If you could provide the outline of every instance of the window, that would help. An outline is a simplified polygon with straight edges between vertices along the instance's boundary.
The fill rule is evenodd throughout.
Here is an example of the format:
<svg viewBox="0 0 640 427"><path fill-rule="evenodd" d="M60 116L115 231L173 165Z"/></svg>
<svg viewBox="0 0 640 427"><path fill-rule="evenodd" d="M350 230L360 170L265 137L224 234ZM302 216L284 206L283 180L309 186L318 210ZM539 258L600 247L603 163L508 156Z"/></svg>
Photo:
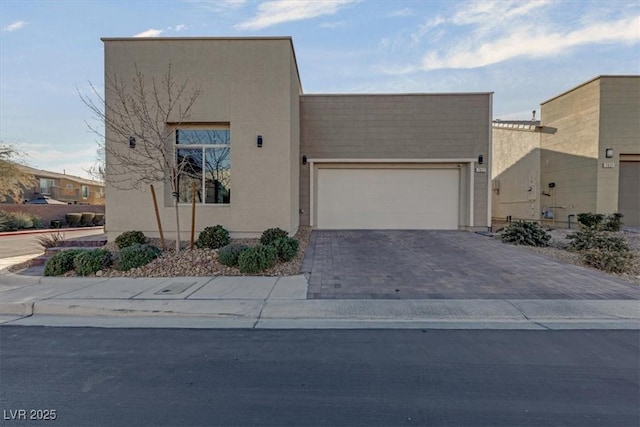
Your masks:
<svg viewBox="0 0 640 427"><path fill-rule="evenodd" d="M196 192L196 202L206 204L230 204L231 183L230 176L231 169L230 148L230 130L226 128L212 128L210 129L177 129L175 134L176 148L176 165L179 171L178 180L178 199L180 203L192 202L193 196L193 185L195 182Z"/></svg>
<svg viewBox="0 0 640 427"><path fill-rule="evenodd" d="M86 185L82 185L81 188L81 192L82 198L86 198L85 199L89 197L89 187Z"/></svg>
<svg viewBox="0 0 640 427"><path fill-rule="evenodd" d="M40 193L43 194L50 194L51 192L51 187L55 187L55 181L52 179L39 178L40 184Z"/></svg>
<svg viewBox="0 0 640 427"><path fill-rule="evenodd" d="M67 189L73 189L74 187L72 183L67 183L66 186Z"/></svg>

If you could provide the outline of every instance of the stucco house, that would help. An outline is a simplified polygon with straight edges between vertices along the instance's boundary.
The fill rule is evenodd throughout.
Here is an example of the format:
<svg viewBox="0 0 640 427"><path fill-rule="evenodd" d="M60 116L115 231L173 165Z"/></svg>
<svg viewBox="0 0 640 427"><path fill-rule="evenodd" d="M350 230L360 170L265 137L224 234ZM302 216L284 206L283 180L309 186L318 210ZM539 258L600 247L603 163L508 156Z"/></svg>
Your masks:
<svg viewBox="0 0 640 427"><path fill-rule="evenodd" d="M30 200L45 196L68 204L89 205L105 205L105 187L103 182L61 173L38 169L23 165L17 166L25 173L33 176L34 180L34 185L24 189L23 200Z"/></svg>
<svg viewBox="0 0 640 427"><path fill-rule="evenodd" d="M487 230L491 220L490 194L492 93L470 93L357 95L349 94L303 94L292 38L105 38L105 76L117 76L127 82L134 78L137 70L148 78L161 79L170 60L173 75L199 85L201 92L187 124L167 122L176 159L182 159L195 149L203 163L185 172L180 187L181 230L190 228L191 198L186 190L197 181L196 231L220 223L236 237L256 236L269 227L279 227L293 234L301 224L323 229L420 229ZM109 183L110 157L107 149L107 231L110 239L127 230L140 230L151 236L157 235L154 210L148 189L121 191ZM169 238L175 230L174 203L168 184L156 183L161 220ZM120 142L107 132L107 143L136 154L124 137ZM106 91L107 112L114 98Z"/></svg>
<svg viewBox="0 0 640 427"><path fill-rule="evenodd" d="M508 217L515 219L539 220L566 226L571 221L575 222L577 213L589 212L605 214L622 213L624 223L629 226L640 226L640 76L599 76L541 103L541 121L493 121L492 211L495 218L502 220Z"/></svg>

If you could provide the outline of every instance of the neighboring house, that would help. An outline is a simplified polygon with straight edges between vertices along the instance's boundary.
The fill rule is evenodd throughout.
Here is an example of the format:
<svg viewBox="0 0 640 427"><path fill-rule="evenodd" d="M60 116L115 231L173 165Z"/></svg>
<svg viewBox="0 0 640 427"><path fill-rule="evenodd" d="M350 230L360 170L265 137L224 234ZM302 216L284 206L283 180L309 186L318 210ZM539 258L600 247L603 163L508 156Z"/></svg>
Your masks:
<svg viewBox="0 0 640 427"><path fill-rule="evenodd" d="M23 195L23 199L28 201L34 199L44 196L69 204L90 205L105 205L105 188L104 183L66 174L41 170L21 165L20 168L27 173L32 174L35 179L34 187L26 188Z"/></svg>
<svg viewBox="0 0 640 427"><path fill-rule="evenodd" d="M203 164L187 168L179 181L181 230L190 229L190 189L193 181L202 189L197 195L196 230L219 223L236 236L256 236L269 227L279 227L293 234L301 224L323 229L445 229L486 230L490 225L490 176L492 93L355 95L303 95L291 37L267 38L105 38L105 74L130 82L138 69L147 79L161 81L170 60L172 75L179 81L187 78L202 91L187 124L165 123L173 131L176 159L184 159L191 150L203 150ZM144 190L121 191L109 183L111 155L106 150L108 238L129 230L141 230L152 236L158 234L151 194ZM175 215L170 187L159 181L155 186L162 223L168 235L175 234ZM124 140L112 149L136 151ZM116 101L112 93L106 92L107 111ZM107 144L113 144L113 134L107 129Z"/></svg>
<svg viewBox="0 0 640 427"><path fill-rule="evenodd" d="M541 121L493 121L492 211L495 219L503 220L508 217L512 219L541 220L557 224L567 225L569 221L575 222L577 213L593 212L607 215L618 212L624 215L623 222L629 226L640 226L640 76L599 76L541 104Z"/></svg>

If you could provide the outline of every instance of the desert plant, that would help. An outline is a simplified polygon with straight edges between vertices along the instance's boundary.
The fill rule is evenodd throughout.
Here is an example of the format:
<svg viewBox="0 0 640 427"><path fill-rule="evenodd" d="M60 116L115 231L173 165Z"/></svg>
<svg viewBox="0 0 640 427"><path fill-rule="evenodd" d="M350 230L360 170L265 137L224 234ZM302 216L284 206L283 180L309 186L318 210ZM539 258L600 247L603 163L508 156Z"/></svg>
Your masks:
<svg viewBox="0 0 640 427"><path fill-rule="evenodd" d="M79 253L74 257L74 266L76 273L81 276L86 276L94 274L98 271L108 267L112 262L112 257L111 252L105 249L95 249L93 250L86 250Z"/></svg>
<svg viewBox="0 0 640 427"><path fill-rule="evenodd" d="M123 248L116 256L116 260L115 264L116 268L123 271L127 271L133 268L137 268L145 265L160 256L161 250L156 246L149 244L135 244Z"/></svg>
<svg viewBox="0 0 640 427"><path fill-rule="evenodd" d="M68 250L62 251L55 254L48 259L45 265L44 274L46 276L59 276L73 269L74 267L74 257L85 250L79 249L70 249Z"/></svg>
<svg viewBox="0 0 640 427"><path fill-rule="evenodd" d="M95 216L95 213L91 212L84 212L82 213L81 214L81 219L80 221L81 225L87 226L92 225L93 220Z"/></svg>
<svg viewBox="0 0 640 427"><path fill-rule="evenodd" d="M262 245L258 245L254 247L245 250L238 256L238 265L240 272L252 274L260 272L273 266L277 261L277 254L276 249L271 246Z"/></svg>
<svg viewBox="0 0 640 427"><path fill-rule="evenodd" d="M143 244L147 243L147 239L143 232L139 231L127 231L116 237L115 242L116 246L120 249L131 246L135 244Z"/></svg>
<svg viewBox="0 0 640 427"><path fill-rule="evenodd" d="M548 246L551 239L551 235L541 227L537 222L515 221L505 228L501 236L501 240L506 243L510 243L520 245L543 247Z"/></svg>
<svg viewBox="0 0 640 427"><path fill-rule="evenodd" d="M225 228L220 225L217 225L212 227L207 227L200 233L196 242L196 247L199 248L217 249L227 245L230 243L230 239L229 232Z"/></svg>
<svg viewBox="0 0 640 427"><path fill-rule="evenodd" d="M220 249L218 254L219 260L222 264L227 266L234 267L238 265L238 259L241 253L250 248L246 245L242 244L228 244Z"/></svg>
<svg viewBox="0 0 640 427"><path fill-rule="evenodd" d="M280 228L269 228L263 232L260 239L260 243L263 245L268 245L280 238L288 237L288 233Z"/></svg>
<svg viewBox="0 0 640 427"><path fill-rule="evenodd" d="M0 219L0 231L14 231L18 230L36 228L42 226L42 222L39 217L23 212L2 212Z"/></svg>
<svg viewBox="0 0 640 427"><path fill-rule="evenodd" d="M286 262L292 260L296 255L299 247L299 243L296 239L289 237L282 237L275 240L270 245L275 248L279 259Z"/></svg>
<svg viewBox="0 0 640 427"><path fill-rule="evenodd" d="M600 270L615 273L623 273L629 271L631 266L632 254L628 251L622 251L612 250L609 248L592 248L581 252L581 258L584 263Z"/></svg>
<svg viewBox="0 0 640 427"><path fill-rule="evenodd" d="M603 227L604 230L614 232L620 231L622 223L621 219L625 216L620 213L614 213L606 217Z"/></svg>
<svg viewBox="0 0 640 427"><path fill-rule="evenodd" d="M569 247L576 251L584 251L592 249L610 250L617 252L629 252L630 250L627 241L622 237L616 236L609 233L592 228L585 228L574 233L568 234L567 238L571 241Z"/></svg>
<svg viewBox="0 0 640 427"><path fill-rule="evenodd" d="M605 217L603 214L595 214L590 212L588 213L581 213L577 214L577 218L579 223L586 227L596 228L601 224Z"/></svg>
<svg viewBox="0 0 640 427"><path fill-rule="evenodd" d="M17 231L17 222L14 215L11 213L3 211L0 211L0 232L13 231Z"/></svg>
<svg viewBox="0 0 640 427"><path fill-rule="evenodd" d="M71 227L75 227L75 226L79 225L82 217L82 213L69 213L65 214L65 220L67 224Z"/></svg>
<svg viewBox="0 0 640 427"><path fill-rule="evenodd" d="M58 229L62 228L62 221L58 220L51 220L50 223L50 228L54 229Z"/></svg>
<svg viewBox="0 0 640 427"><path fill-rule="evenodd" d="M47 233L43 234L37 237L38 244L45 249L55 247L57 246L59 242L63 241L65 237L64 233L57 231Z"/></svg>

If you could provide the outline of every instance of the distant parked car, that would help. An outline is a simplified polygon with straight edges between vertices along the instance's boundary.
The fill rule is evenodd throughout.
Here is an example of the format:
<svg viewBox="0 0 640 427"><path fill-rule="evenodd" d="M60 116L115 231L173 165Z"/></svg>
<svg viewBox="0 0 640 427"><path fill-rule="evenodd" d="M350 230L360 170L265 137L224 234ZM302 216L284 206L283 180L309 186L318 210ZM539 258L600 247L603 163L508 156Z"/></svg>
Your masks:
<svg viewBox="0 0 640 427"><path fill-rule="evenodd" d="M25 202L25 204L47 204L66 205L67 203L59 201L60 200L53 199L47 196L40 196L36 198Z"/></svg>

